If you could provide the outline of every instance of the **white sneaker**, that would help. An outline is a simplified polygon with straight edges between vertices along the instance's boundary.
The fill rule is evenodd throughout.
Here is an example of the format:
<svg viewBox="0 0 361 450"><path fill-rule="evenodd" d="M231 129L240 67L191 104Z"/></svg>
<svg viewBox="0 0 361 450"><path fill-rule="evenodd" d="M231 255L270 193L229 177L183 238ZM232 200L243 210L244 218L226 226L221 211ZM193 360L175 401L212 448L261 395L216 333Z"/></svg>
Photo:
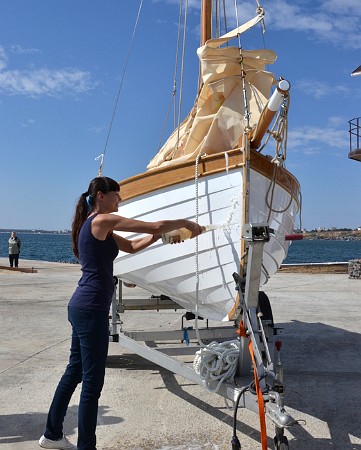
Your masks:
<svg viewBox="0 0 361 450"><path fill-rule="evenodd" d="M39 446L46 449L59 449L57 450L71 449L76 450L76 446L73 445L65 436L65 435L59 440L51 440L47 438L43 435L40 439L39 442Z"/></svg>

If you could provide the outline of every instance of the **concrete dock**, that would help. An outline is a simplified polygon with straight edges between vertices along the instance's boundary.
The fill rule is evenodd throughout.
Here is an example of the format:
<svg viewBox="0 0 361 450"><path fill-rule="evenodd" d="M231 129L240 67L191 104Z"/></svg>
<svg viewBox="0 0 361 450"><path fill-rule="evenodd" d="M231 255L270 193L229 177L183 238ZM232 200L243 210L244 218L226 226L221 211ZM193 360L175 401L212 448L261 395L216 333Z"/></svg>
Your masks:
<svg viewBox="0 0 361 450"><path fill-rule="evenodd" d="M286 430L290 450L361 449L361 356L361 280L348 278L347 274L312 274L279 272L264 288L271 301L275 323L282 328L282 358L286 390L285 404L287 410L300 424ZM34 271L0 270L0 450L39 450L38 441L43 432L47 413L54 391L67 363L69 352L71 328L67 321L66 306L80 276L79 265L20 260L20 266ZM100 400L97 434L98 450L199 450L222 450L231 448L233 411L225 403L224 399L122 348L119 343L111 342L107 364L105 385ZM142 311L125 312L123 320L125 329L151 330L164 329L180 329L182 310L162 312ZM247 410L239 409L237 434L243 450L261 449L258 416ZM72 400L65 422L65 432L72 442L77 443L77 407L80 391L79 386ZM267 420L268 448L273 449L274 424ZM8 265L7 258L0 258L0 265ZM192 356L185 356L185 362L191 364ZM125 290L124 295L135 293Z"/></svg>

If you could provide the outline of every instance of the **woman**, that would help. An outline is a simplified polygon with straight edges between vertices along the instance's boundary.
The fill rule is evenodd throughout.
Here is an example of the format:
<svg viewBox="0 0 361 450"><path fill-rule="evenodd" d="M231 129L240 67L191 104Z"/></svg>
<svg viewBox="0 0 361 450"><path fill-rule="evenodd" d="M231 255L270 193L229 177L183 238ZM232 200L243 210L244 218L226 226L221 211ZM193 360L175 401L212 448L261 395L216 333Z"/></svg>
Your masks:
<svg viewBox="0 0 361 450"><path fill-rule="evenodd" d="M39 444L42 448L55 449L76 449L63 434L63 422L71 397L78 383L83 382L78 413L78 450L96 450L96 427L99 397L103 386L109 338L109 322L108 315L114 290L113 269L113 262L119 250L130 253L134 253L144 249L159 239L162 234L180 228L186 228L192 232L192 237L199 235L203 230L197 223L183 219L148 222L126 218L110 213L117 212L120 200L118 183L107 177L99 177L92 180L87 191L81 195L77 205L72 226L72 245L75 256L81 261L82 276L68 306L68 319L72 326L71 352L67 368L58 385L49 411L44 435L39 439ZM147 234L148 235L131 241L113 233L113 231L127 231Z"/></svg>

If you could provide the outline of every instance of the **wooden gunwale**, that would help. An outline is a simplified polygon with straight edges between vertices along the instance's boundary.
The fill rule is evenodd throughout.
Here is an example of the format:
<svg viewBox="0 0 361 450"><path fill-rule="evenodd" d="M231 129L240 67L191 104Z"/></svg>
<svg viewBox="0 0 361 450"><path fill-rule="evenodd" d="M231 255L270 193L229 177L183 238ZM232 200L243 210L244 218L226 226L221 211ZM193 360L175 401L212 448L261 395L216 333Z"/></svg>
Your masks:
<svg viewBox="0 0 361 450"><path fill-rule="evenodd" d="M119 182L120 188L120 194L123 201L138 197L155 191L173 186L177 184L195 179L195 161L193 160L170 166L157 168L128 178ZM254 150L251 150L250 164L252 169L272 180L275 175L277 184L281 185L284 189L292 195L297 202L299 197L300 187L298 180L289 172L284 167L279 167L275 174L275 164L271 162L271 158L260 153ZM235 149L227 152L228 158L227 164L224 152L205 156L199 159L198 170L198 176L201 180L203 177L240 168L244 165L244 157L241 149Z"/></svg>

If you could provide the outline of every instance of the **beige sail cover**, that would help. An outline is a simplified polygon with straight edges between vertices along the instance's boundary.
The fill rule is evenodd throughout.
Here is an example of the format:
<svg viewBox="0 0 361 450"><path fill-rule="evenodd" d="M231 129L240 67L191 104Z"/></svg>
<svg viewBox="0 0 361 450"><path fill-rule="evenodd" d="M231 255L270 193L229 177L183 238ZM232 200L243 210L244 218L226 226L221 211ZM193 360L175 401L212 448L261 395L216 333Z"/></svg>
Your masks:
<svg viewBox="0 0 361 450"><path fill-rule="evenodd" d="M220 38L208 40L205 45L199 48L197 52L201 66L202 87L194 107L179 128L175 130L158 153L149 163L148 170L161 166L173 165L188 160L196 159L199 153L207 155L229 150L238 146L246 124L243 89L241 58L243 58L243 67L245 74L245 86L250 116L250 127L255 127L266 104L270 94L271 87L276 81L272 73L265 71L265 66L274 63L277 54L270 50L260 50L246 51L233 46L218 48L223 44L238 35L241 30L237 29Z"/></svg>

